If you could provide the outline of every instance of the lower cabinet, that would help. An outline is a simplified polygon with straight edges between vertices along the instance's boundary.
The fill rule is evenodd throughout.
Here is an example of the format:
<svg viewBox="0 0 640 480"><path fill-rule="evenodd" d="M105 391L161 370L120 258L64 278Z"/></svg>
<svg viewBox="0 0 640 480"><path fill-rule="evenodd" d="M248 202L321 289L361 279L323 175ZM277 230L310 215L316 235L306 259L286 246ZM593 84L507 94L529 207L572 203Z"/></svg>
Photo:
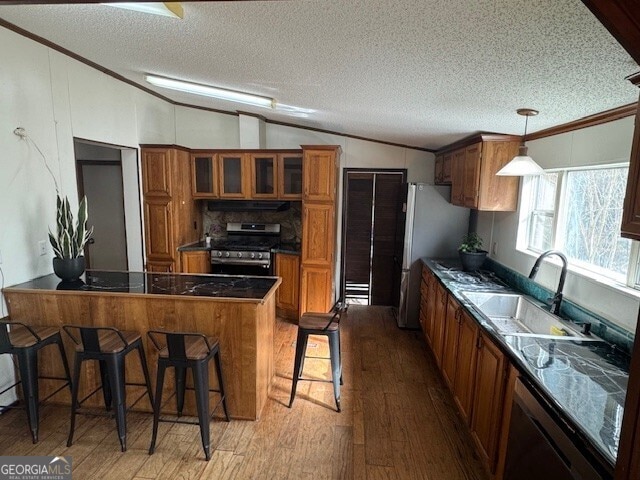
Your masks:
<svg viewBox="0 0 640 480"><path fill-rule="evenodd" d="M504 389L507 371L507 361L504 355L488 336L481 332L478 340L476 376L471 429L472 435L491 472L495 470L497 455L497 448L502 418L503 409Z"/></svg>
<svg viewBox="0 0 640 480"><path fill-rule="evenodd" d="M211 264L209 251L203 250L196 251L181 251L181 268L183 273L206 274L211 273Z"/></svg>
<svg viewBox="0 0 640 480"><path fill-rule="evenodd" d="M476 376L477 343L479 328L474 319L464 311L460 309L458 328L459 326L458 337L456 348L458 361L457 361L453 387L454 399L463 417L469 422L473 404L473 399Z"/></svg>
<svg viewBox="0 0 640 480"><path fill-rule="evenodd" d="M307 267L303 265L301 269L299 313L301 314L305 312L326 312L330 309L333 296L333 273L331 267Z"/></svg>
<svg viewBox="0 0 640 480"><path fill-rule="evenodd" d="M447 290L438 282L436 282L432 320L432 342L431 347L438 365L440 368L442 365L442 358L444 335L445 329L447 298Z"/></svg>
<svg viewBox="0 0 640 480"><path fill-rule="evenodd" d="M443 286L430 271L423 273L423 283L421 287L421 322L428 342L445 381L452 393L456 404L462 416L469 426L476 447L487 468L492 474L499 473L502 464L503 450L506 443L504 436L508 433L508 427L511 397L509 390L513 386L516 369L510 366L507 358L493 341L490 336L481 330L477 322ZM507 377L510 371L510 378L508 382Z"/></svg>
<svg viewBox="0 0 640 480"><path fill-rule="evenodd" d="M276 306L278 315L287 318L294 319L298 318L299 302L300 274L300 255L277 253L275 259L275 274L283 279L276 293Z"/></svg>
<svg viewBox="0 0 640 480"><path fill-rule="evenodd" d="M443 344L442 363L441 368L444 379L448 386L452 389L454 385L458 349L459 327L460 308L459 304L454 297L450 295L447 302L446 313L444 324L444 333Z"/></svg>

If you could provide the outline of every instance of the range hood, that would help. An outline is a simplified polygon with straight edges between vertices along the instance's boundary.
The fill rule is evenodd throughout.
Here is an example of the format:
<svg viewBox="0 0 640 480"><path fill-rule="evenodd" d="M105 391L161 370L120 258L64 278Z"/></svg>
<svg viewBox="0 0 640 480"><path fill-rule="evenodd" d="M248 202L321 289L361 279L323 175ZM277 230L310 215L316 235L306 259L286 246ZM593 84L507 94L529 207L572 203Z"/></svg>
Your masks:
<svg viewBox="0 0 640 480"><path fill-rule="evenodd" d="M207 206L209 211L234 211L238 212L243 211L284 211L290 209L290 202L286 201L271 201L265 200L261 201L251 200L215 200L213 201L208 201Z"/></svg>

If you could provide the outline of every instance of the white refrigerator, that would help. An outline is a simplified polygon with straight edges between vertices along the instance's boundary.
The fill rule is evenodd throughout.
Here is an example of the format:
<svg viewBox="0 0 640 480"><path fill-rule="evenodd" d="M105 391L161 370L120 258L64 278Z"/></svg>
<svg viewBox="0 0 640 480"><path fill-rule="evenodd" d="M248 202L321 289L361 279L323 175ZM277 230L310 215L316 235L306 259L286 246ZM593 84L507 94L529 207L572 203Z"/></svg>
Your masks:
<svg viewBox="0 0 640 480"><path fill-rule="evenodd" d="M433 185L424 183L410 183L407 190L406 213L400 293L397 317L398 326L402 328L419 328L420 287L422 263L420 258L448 258L457 257L457 249L461 242L463 235L468 232L470 210L450 204L450 187Z"/></svg>

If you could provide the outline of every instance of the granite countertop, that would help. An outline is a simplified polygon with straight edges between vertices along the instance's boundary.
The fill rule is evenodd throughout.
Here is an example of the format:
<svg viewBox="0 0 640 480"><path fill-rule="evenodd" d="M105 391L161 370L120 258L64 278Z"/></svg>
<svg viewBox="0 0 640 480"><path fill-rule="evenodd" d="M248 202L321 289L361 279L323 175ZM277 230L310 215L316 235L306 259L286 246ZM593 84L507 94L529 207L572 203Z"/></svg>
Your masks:
<svg viewBox="0 0 640 480"><path fill-rule="evenodd" d="M59 290L99 293L118 293L135 294L168 295L194 297L207 297L241 299L257 301L261 301L278 282L278 277L254 276L210 275L199 275L141 272L87 270L78 282L63 282L53 274L37 278L27 282L6 288L7 291L16 290L54 291Z"/></svg>
<svg viewBox="0 0 640 480"><path fill-rule="evenodd" d="M208 251L212 250L212 246L206 246L205 241L201 240L201 241L191 243L179 246L177 249L179 251Z"/></svg>
<svg viewBox="0 0 640 480"><path fill-rule="evenodd" d="M592 446L613 466L616 461L629 372L629 357L610 344L597 338L581 341L565 339L563 337L499 335L462 295L461 291L515 291L490 272L481 271L476 274L462 272L456 260L437 260L423 259L423 263L427 265L441 282L477 321L481 329L491 336L522 374L526 375L557 410L560 417L566 420L580 438Z"/></svg>

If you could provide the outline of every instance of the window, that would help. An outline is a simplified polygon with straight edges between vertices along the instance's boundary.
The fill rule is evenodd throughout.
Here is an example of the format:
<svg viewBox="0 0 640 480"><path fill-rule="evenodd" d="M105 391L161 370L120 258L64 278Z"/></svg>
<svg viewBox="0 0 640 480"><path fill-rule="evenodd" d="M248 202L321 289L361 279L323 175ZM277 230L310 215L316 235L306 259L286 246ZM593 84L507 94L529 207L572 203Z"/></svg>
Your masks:
<svg viewBox="0 0 640 480"><path fill-rule="evenodd" d="M535 177L530 177L528 188L530 193L527 224L526 246L528 250L539 252L553 248L563 251L574 265L617 281L635 286L636 279L627 281L632 256L632 241L619 236L628 170L628 166L611 166L613 167L558 171Z"/></svg>

